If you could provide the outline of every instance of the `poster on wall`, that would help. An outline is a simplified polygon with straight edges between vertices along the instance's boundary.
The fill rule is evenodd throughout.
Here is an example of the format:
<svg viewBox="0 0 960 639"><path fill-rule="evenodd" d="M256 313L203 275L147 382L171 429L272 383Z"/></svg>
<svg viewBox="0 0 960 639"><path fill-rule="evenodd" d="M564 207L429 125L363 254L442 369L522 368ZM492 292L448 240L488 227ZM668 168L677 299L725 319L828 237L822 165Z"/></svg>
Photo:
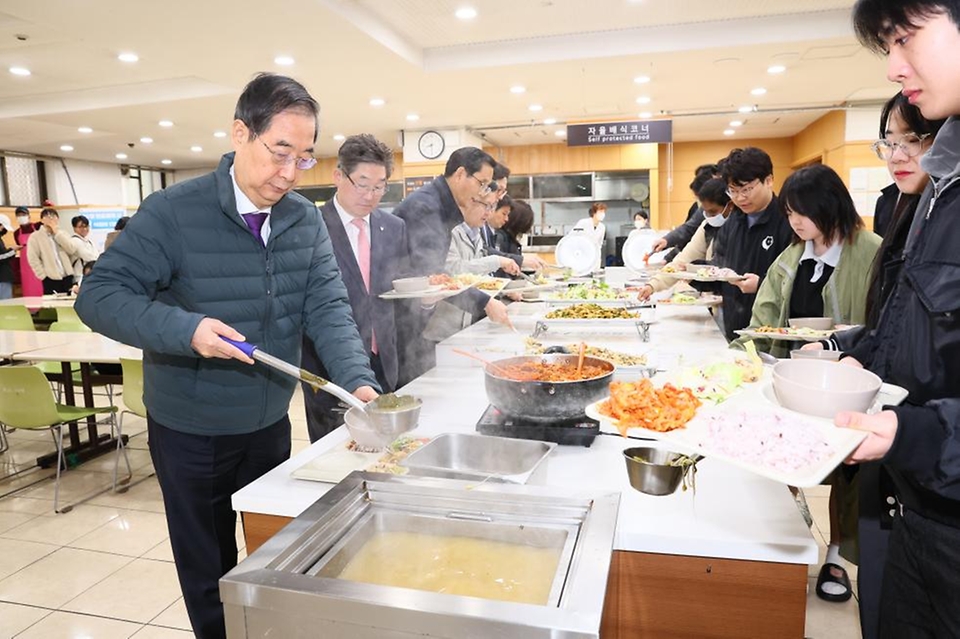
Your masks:
<svg viewBox="0 0 960 639"><path fill-rule="evenodd" d="M88 208L81 209L77 212L87 217L90 221L90 232L88 238L101 253L104 248L104 243L108 233L112 232L117 221L122 217L128 215L126 209L122 208Z"/></svg>

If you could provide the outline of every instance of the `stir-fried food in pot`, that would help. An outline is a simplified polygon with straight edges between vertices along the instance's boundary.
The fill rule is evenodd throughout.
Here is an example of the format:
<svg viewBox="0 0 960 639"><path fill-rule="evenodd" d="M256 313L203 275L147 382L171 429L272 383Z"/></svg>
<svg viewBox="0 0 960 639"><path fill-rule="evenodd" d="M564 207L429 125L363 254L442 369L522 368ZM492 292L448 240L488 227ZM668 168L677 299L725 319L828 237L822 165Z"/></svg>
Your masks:
<svg viewBox="0 0 960 639"><path fill-rule="evenodd" d="M617 426L624 437L630 428L636 427L661 432L665 432L684 427L695 414L701 403L689 388L677 388L670 384L666 384L661 388L655 388L649 379L643 379L636 382L611 382L610 387L611 397L599 405L599 411L604 415L618 420Z"/></svg>
<svg viewBox="0 0 960 639"><path fill-rule="evenodd" d="M606 360L617 366L629 367L636 366L641 366L647 364L647 358L643 355L633 355L600 347L594 346L587 344L584 355ZM543 343L535 339L529 337L525 339L525 352L529 355L536 355L545 353L546 349ZM577 353L580 346L580 342L567 344L565 347L568 353Z"/></svg>
<svg viewBox="0 0 960 639"><path fill-rule="evenodd" d="M560 382L586 380L597 378L609 373L611 369L593 364L584 363L578 374L578 368L576 362L554 362L528 361L523 363L506 365L497 364L495 368L490 368L490 373L498 377L519 381Z"/></svg>
<svg viewBox="0 0 960 639"><path fill-rule="evenodd" d="M557 309L546 314L545 319L639 319L639 315L628 311L626 309L613 307L605 307L595 304L578 304L561 309Z"/></svg>

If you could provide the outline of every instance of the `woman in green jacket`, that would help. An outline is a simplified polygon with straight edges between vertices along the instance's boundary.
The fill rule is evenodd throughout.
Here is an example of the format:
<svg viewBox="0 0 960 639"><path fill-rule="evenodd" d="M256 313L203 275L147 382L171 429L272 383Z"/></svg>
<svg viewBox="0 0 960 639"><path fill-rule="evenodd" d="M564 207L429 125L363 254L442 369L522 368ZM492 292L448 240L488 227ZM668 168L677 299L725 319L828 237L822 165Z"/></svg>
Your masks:
<svg viewBox="0 0 960 639"><path fill-rule="evenodd" d="M862 324L865 318L866 296L871 268L881 241L879 236L864 229L864 225L843 182L833 169L824 165L813 165L799 170L787 179L780 194L781 207L796 235L794 243L781 254L770 268L759 290L753 307L750 328L787 326L789 318L810 317L832 317L836 324ZM758 349L779 357L787 357L792 343L771 339L754 340ZM731 346L741 348L749 338L740 337Z"/></svg>

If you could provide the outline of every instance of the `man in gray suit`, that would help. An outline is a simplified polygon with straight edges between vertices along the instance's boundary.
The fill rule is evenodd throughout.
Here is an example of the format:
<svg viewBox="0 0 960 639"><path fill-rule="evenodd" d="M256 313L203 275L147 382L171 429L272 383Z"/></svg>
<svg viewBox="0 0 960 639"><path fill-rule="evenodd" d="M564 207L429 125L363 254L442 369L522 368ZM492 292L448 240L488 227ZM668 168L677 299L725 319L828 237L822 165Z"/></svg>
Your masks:
<svg viewBox="0 0 960 639"><path fill-rule="evenodd" d="M396 389L398 374L397 339L393 302L379 299L378 295L391 290L406 255L407 240L404 221L377 208L386 188L393 166L393 154L390 148L368 133L347 138L339 148L337 169L332 173L337 192L320 210L330 236L354 317L375 375L384 393ZM316 393L310 386L303 384L305 405L310 441L314 442L342 424L344 410L335 398L325 392ZM302 367L324 377L328 377L309 338L304 337Z"/></svg>

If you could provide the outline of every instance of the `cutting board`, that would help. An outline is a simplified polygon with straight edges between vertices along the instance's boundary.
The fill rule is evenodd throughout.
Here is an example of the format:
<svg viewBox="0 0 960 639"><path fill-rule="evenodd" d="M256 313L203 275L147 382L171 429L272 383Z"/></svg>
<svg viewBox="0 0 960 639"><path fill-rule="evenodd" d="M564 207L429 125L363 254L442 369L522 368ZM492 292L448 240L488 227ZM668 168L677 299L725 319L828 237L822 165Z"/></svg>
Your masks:
<svg viewBox="0 0 960 639"><path fill-rule="evenodd" d="M365 468L375 463L383 455L383 451L368 453L355 452L347 449L348 440L291 472L291 476L298 479L331 483L338 483L352 471Z"/></svg>

